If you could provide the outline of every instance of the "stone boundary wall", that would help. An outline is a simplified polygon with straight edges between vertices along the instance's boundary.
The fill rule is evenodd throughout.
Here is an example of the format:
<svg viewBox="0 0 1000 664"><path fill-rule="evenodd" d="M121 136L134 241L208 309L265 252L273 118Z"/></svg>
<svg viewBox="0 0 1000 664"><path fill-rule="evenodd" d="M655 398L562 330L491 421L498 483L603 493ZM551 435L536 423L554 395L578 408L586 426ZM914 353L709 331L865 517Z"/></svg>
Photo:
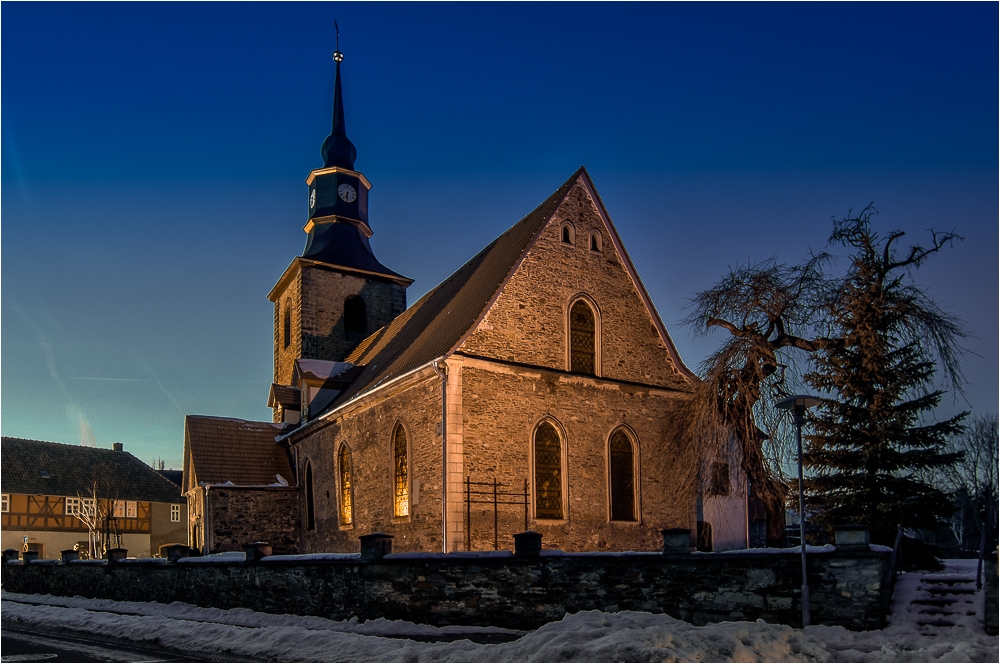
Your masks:
<svg viewBox="0 0 1000 664"><path fill-rule="evenodd" d="M690 554L629 553L571 554L547 550L535 555L500 552L485 554L390 554L383 557L363 545L363 554L342 554L334 558L268 556L255 561L218 557L190 558L175 562L164 560L130 560L104 564L80 561L66 563L5 561L2 574L3 587L8 591L131 601L182 602L224 609L241 607L263 612L321 616L333 619L399 619L439 625L489 625L531 630L571 613L587 610L617 611L632 610L666 614L699 625L717 621L762 619L772 623L800 625L800 558L796 551ZM881 550L837 551L830 548L808 556L812 622L863 630L883 628L891 591L888 574L890 552Z"/></svg>

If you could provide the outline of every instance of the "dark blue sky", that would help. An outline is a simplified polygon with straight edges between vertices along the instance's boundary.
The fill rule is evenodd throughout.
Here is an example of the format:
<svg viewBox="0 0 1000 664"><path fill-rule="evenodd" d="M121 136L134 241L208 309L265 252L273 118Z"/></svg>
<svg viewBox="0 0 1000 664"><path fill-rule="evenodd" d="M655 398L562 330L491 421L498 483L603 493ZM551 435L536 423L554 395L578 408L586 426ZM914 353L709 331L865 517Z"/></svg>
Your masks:
<svg viewBox="0 0 1000 664"><path fill-rule="evenodd" d="M965 367L973 409L996 413L998 397L998 72L996 3L707 4L238 4L2 4L2 434L72 443L91 438L104 447L117 440L147 461L158 458L180 467L184 413L269 419L266 400L271 374L271 307L265 296L305 240L306 177L330 128L335 18L340 22L348 133L358 148L357 167L372 180L372 245L383 264L416 280L408 295L411 303L550 194L582 163L588 167L651 295L687 364L695 369L723 337L696 340L678 324L693 293L711 286L731 265L773 257L790 263L825 245L831 218L876 202L880 229L906 229L912 241L925 241L928 228L955 230L967 238L915 273L943 307L967 320L975 335Z"/></svg>

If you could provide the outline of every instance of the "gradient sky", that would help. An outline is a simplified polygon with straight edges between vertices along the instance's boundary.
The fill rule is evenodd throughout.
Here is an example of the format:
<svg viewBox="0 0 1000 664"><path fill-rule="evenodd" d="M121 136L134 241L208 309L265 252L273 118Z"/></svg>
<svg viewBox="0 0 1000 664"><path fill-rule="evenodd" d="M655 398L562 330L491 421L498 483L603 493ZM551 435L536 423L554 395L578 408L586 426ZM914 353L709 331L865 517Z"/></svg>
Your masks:
<svg viewBox="0 0 1000 664"><path fill-rule="evenodd" d="M305 240L307 174L321 165L320 146L330 130L335 18L340 23L348 133L358 149L357 167L374 183L370 205L373 249L385 266L416 279L407 296L410 304L549 195L581 165L586 165L684 361L695 369L725 337L696 338L679 323L689 299L739 263L775 257L790 263L825 245L832 219L876 202L879 230L905 229L908 240L926 242L929 228L955 231L966 237L915 273L939 304L968 322L967 404L948 398L940 413L998 411L998 4L702 4L165 4L2 3L2 435L108 447L115 440L145 461L181 467L185 413L270 420L266 402L272 371L272 308L265 296Z"/></svg>

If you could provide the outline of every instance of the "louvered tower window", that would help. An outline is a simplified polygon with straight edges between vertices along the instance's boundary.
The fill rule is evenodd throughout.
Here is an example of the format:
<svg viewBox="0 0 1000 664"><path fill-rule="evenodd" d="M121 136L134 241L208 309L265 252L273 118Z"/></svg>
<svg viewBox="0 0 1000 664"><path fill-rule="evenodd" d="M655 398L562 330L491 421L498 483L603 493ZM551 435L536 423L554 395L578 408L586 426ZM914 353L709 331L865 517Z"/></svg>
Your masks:
<svg viewBox="0 0 1000 664"><path fill-rule="evenodd" d="M367 333L367 314L365 301L360 296L351 296L345 299L344 306L344 328L347 335L353 337L364 337Z"/></svg>
<svg viewBox="0 0 1000 664"><path fill-rule="evenodd" d="M534 442L535 470L535 508L536 518L563 518L562 510L561 443L558 433L553 425L547 422L540 425L536 431Z"/></svg>
<svg viewBox="0 0 1000 664"><path fill-rule="evenodd" d="M405 431L402 425L397 424L393 437L394 477L394 517L401 517L409 516L407 444Z"/></svg>
<svg viewBox="0 0 1000 664"><path fill-rule="evenodd" d="M595 318L593 312L586 302L579 300L572 306L570 314L570 345L571 349L570 368L571 372L595 375Z"/></svg>
<svg viewBox="0 0 1000 664"><path fill-rule="evenodd" d="M340 479L340 521L342 525L351 525L353 521L352 483L351 460L351 453L346 444L342 444L338 456L338 460Z"/></svg>
<svg viewBox="0 0 1000 664"><path fill-rule="evenodd" d="M616 521L635 521L635 511L634 451L632 442L627 434L620 430L612 435L609 452L610 470L611 508L611 520Z"/></svg>

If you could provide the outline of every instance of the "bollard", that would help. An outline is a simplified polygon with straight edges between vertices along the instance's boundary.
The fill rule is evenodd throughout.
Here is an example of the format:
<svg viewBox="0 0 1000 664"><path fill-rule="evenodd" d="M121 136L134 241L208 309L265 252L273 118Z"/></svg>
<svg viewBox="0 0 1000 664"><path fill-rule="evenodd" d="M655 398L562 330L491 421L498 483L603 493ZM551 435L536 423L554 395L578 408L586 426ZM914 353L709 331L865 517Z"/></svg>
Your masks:
<svg viewBox="0 0 1000 664"><path fill-rule="evenodd" d="M849 524L835 527L835 545L838 551L842 552L861 551L866 551L870 550L870 530L867 525L859 524Z"/></svg>
<svg viewBox="0 0 1000 664"><path fill-rule="evenodd" d="M392 544L393 536L380 532L377 532L366 535L359 536L361 543L361 559L365 561L375 561L379 560L385 556L392 553Z"/></svg>
<svg viewBox="0 0 1000 664"><path fill-rule="evenodd" d="M72 561L79 559L79 552L75 549L61 550L61 560L63 564L67 564Z"/></svg>
<svg viewBox="0 0 1000 664"><path fill-rule="evenodd" d="M24 551L21 555L23 561L26 563L33 561L37 559L39 555L37 551Z"/></svg>
<svg viewBox="0 0 1000 664"><path fill-rule="evenodd" d="M691 530L683 528L671 528L660 531L663 537L663 553L666 555L682 555L691 553Z"/></svg>
<svg viewBox="0 0 1000 664"><path fill-rule="evenodd" d="M534 531L530 530L513 534L514 542L514 555L521 557L539 557L542 547L542 534Z"/></svg>
<svg viewBox="0 0 1000 664"><path fill-rule="evenodd" d="M19 553L17 549L9 548L2 551L2 561L4 565L10 560L17 560L19 557Z"/></svg>
<svg viewBox="0 0 1000 664"><path fill-rule="evenodd" d="M255 564L260 561L263 557L272 555L272 547L269 543L258 541L244 546L244 549L247 563Z"/></svg>

